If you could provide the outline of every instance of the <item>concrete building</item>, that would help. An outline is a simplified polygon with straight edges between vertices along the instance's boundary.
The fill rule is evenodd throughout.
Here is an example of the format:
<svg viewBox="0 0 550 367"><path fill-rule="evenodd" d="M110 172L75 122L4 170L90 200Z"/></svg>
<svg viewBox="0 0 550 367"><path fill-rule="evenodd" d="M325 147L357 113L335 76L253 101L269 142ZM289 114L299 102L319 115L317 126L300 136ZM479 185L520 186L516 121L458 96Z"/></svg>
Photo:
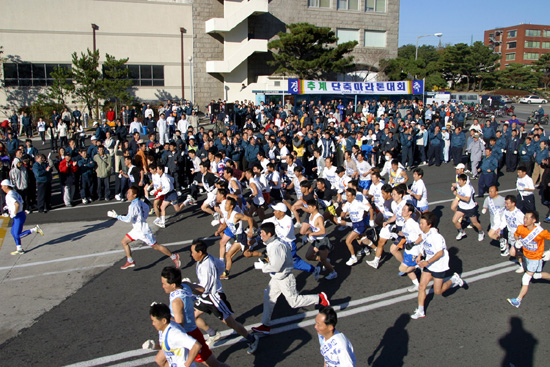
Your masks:
<svg viewBox="0 0 550 367"><path fill-rule="evenodd" d="M484 31L484 44L492 48L501 55L500 64L500 69L504 69L509 63L531 64L543 54L550 53L550 25L519 24L514 26L497 28L490 30Z"/></svg>
<svg viewBox="0 0 550 367"><path fill-rule="evenodd" d="M63 0L47 1L37 0L0 0L5 19L0 27L0 43L7 59L3 66L3 79L6 87L0 95L0 105L12 107L28 106L40 91L51 82L50 74L55 66L70 66L72 52L80 53L93 48L94 41L103 61L106 53L119 58L129 57L128 63L134 84L136 96L141 100L191 99L202 108L212 99L241 100L254 98L253 90L271 89L277 86L284 89L284 83L269 77L274 71L265 64L271 57L266 44L289 23L303 22L331 27L342 42L356 39L360 43L353 52L356 64L376 67L380 59L397 57L399 14L399 0Z"/></svg>

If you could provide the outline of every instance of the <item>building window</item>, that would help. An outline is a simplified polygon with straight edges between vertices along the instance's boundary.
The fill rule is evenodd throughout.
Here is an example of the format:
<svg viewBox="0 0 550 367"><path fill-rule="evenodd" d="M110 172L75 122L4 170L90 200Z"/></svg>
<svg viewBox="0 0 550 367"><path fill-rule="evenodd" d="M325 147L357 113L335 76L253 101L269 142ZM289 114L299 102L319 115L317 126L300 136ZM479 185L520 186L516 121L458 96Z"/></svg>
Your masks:
<svg viewBox="0 0 550 367"><path fill-rule="evenodd" d="M550 30L543 30L542 32L542 36L545 37L550 37Z"/></svg>
<svg viewBox="0 0 550 367"><path fill-rule="evenodd" d="M542 42L542 48L545 49L550 49L550 42Z"/></svg>
<svg viewBox="0 0 550 367"><path fill-rule="evenodd" d="M309 7L318 8L329 8L331 7L330 2L330 0L308 0L308 5Z"/></svg>
<svg viewBox="0 0 550 367"><path fill-rule="evenodd" d="M517 35L517 30L512 30L507 32L507 38L515 38Z"/></svg>
<svg viewBox="0 0 550 367"><path fill-rule="evenodd" d="M515 55L517 54L513 53L507 53L506 56L506 61L516 60L515 59Z"/></svg>
<svg viewBox="0 0 550 367"><path fill-rule="evenodd" d="M25 63L3 63L4 81L5 87L44 87L53 85L54 80L51 75L55 68L60 67L70 70L71 66L70 64L57 64ZM69 78L67 82L72 82Z"/></svg>
<svg viewBox="0 0 550 367"><path fill-rule="evenodd" d="M358 41L359 39L358 34L358 30L354 29L337 29L336 31L336 35L338 38L337 44L340 44L351 41Z"/></svg>
<svg viewBox="0 0 550 367"><path fill-rule="evenodd" d="M540 37L541 35L541 30L537 30L527 29L525 32L525 36L530 37Z"/></svg>
<svg viewBox="0 0 550 367"><path fill-rule="evenodd" d="M386 47L386 31L365 31L364 34L364 46L367 47L376 47L381 48Z"/></svg>
<svg viewBox="0 0 550 367"><path fill-rule="evenodd" d="M494 33L490 33L489 36L489 38L494 38Z"/></svg>
<svg viewBox="0 0 550 367"><path fill-rule="evenodd" d="M386 12L386 0L366 0L366 4L365 9L368 12Z"/></svg>
<svg viewBox="0 0 550 367"><path fill-rule="evenodd" d="M539 54L537 53L526 53L528 52L524 53L524 60L538 60L539 58Z"/></svg>
<svg viewBox="0 0 550 367"><path fill-rule="evenodd" d="M128 65L129 74L134 86L164 86L164 65Z"/></svg>
<svg viewBox="0 0 550 367"><path fill-rule="evenodd" d="M514 42L507 42L507 49L515 49L516 47L516 41L512 41Z"/></svg>
<svg viewBox="0 0 550 367"><path fill-rule="evenodd" d="M338 0L338 9L345 10L359 10L359 0Z"/></svg>
<svg viewBox="0 0 550 367"><path fill-rule="evenodd" d="M540 48L540 42L538 41L525 41L524 47L527 48Z"/></svg>

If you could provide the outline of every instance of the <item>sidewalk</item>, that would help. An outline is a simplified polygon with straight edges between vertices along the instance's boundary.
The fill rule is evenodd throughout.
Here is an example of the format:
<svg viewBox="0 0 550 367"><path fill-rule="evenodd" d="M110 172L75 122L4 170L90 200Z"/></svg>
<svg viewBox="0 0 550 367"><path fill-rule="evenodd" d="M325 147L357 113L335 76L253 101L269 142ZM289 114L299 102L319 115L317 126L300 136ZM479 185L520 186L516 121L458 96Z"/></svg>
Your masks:
<svg viewBox="0 0 550 367"><path fill-rule="evenodd" d="M70 296L96 275L123 259L124 255L120 241L130 228L127 224L108 219L103 221L86 222L54 223L41 225L45 235L31 234L21 240L26 254L13 256L9 253L15 249L15 244L5 220L0 230L8 229L2 243L0 242L0 311L0 344L17 335L19 331L32 325L38 317L47 312ZM155 232L157 226L151 226ZM24 229L32 227L27 225Z"/></svg>

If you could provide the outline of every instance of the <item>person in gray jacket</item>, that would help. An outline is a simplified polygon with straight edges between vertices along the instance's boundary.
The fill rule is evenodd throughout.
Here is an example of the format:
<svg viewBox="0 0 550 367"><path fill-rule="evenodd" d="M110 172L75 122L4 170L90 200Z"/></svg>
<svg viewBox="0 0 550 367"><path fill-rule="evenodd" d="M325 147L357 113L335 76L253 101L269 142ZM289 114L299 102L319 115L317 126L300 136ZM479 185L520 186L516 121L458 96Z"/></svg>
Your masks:
<svg viewBox="0 0 550 367"><path fill-rule="evenodd" d="M97 186L98 196L99 200L105 199L106 200L110 200L110 178L112 171L112 160L110 156L106 152L105 147L101 145L102 146L98 146L98 154L95 155L93 159L96 164Z"/></svg>
<svg viewBox="0 0 550 367"><path fill-rule="evenodd" d="M290 307L295 308L310 306L318 303L323 306L331 306L326 294L322 292L317 295L299 295L296 286L296 280L292 272L294 265L290 247L279 241L276 237L275 225L269 222L261 224L260 231L260 236L266 247L266 257L264 261L255 262L255 267L262 270L265 273L270 273L271 279L264 294L262 324L261 326L251 328L255 332L265 334L269 334L272 327L270 327L273 310L279 296L284 295Z"/></svg>
<svg viewBox="0 0 550 367"><path fill-rule="evenodd" d="M485 147L484 141L480 139L480 135L477 133L475 133L473 139L469 144L467 150L468 154L470 154L471 170L473 177L471 178L476 179L478 175L478 169L484 153Z"/></svg>

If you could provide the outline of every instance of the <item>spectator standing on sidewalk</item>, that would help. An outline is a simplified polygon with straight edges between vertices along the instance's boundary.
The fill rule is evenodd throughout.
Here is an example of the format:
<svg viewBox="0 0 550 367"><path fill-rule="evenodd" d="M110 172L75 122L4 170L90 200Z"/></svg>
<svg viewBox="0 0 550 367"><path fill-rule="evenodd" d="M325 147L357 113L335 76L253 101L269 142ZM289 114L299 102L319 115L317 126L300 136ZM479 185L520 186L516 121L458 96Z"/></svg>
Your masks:
<svg viewBox="0 0 550 367"><path fill-rule="evenodd" d="M106 152L104 146L100 145L98 148L98 154L95 155L94 160L96 164L97 186L97 192L99 200L105 199L106 201L110 200L110 176L112 172L112 161L110 156Z"/></svg>

